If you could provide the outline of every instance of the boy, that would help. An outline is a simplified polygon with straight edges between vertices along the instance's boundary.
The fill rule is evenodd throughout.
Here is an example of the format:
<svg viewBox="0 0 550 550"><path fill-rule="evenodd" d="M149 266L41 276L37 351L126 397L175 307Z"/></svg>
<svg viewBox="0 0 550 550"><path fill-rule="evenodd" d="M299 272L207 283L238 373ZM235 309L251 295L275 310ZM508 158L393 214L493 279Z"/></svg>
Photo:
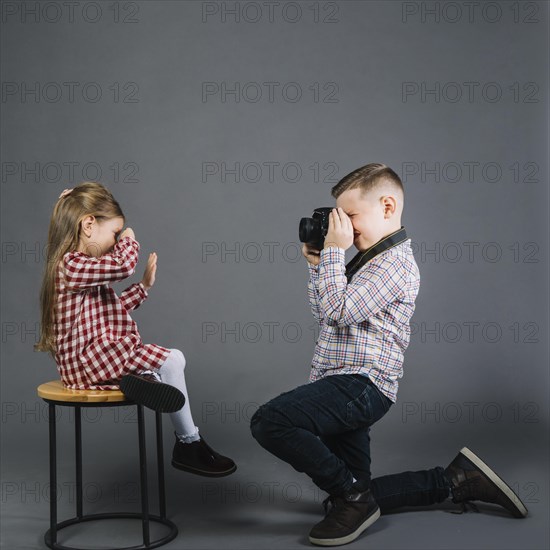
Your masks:
<svg viewBox="0 0 550 550"><path fill-rule="evenodd" d="M517 495L478 457L464 446L448 467L370 478L370 427L386 414L396 400L398 378L402 377L403 353L408 346L410 335L409 321L414 311L420 280L418 268L401 221L404 202L403 184L397 174L387 166L373 162L346 175L331 191L338 206L329 214L329 225L322 250L317 252L304 243L303 250L309 269L308 294L312 312L321 327L312 363L309 383L282 394L260 407L251 419L251 434L267 450L309 476L316 485L329 494L324 502L326 517L311 529L309 539L313 545L334 546L352 542L384 512L402 506L426 505L443 501L449 496L466 511L465 504L474 499L502 505L516 517L525 517L527 510ZM360 252L346 267L344 253L353 243Z"/></svg>

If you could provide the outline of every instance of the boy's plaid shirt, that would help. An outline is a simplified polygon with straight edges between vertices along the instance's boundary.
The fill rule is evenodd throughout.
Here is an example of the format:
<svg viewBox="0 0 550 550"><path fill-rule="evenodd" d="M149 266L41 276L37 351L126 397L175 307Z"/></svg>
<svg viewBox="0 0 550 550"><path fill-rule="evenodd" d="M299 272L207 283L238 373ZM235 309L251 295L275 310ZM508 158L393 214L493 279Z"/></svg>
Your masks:
<svg viewBox="0 0 550 550"><path fill-rule="evenodd" d="M57 351L55 356L58 370L64 384L71 389L120 389L116 381L125 374L158 369L170 353L170 349L154 344L143 344L136 324L128 313L137 308L149 296L142 282L134 283L124 290L119 297L111 287L111 283L125 279L134 273L138 260L140 244L128 235L116 242L112 252L97 258L78 251L67 252L59 264L56 279L57 298L55 328Z"/></svg>
<svg viewBox="0 0 550 550"><path fill-rule="evenodd" d="M336 246L321 250L319 266L309 265L308 295L312 312L319 324L320 331L315 350L309 379L311 383L328 375L349 374L366 374L383 393L395 403L398 387L398 378L402 377L403 354L409 343L410 337L409 321L413 314L420 283L420 274L410 246L411 238L381 253L365 264L348 283L345 274L345 250Z"/></svg>

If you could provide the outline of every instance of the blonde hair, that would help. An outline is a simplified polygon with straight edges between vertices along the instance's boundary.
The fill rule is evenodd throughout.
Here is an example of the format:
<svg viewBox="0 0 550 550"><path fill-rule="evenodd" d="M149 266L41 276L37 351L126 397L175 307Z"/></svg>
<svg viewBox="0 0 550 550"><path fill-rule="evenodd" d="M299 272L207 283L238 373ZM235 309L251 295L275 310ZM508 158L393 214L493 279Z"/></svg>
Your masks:
<svg viewBox="0 0 550 550"><path fill-rule="evenodd" d="M119 205L111 193L105 186L98 182L86 181L76 186L69 192L62 195L55 205L50 220L47 245L46 261L40 293L41 322L39 342L34 345L34 351L49 352L55 361L56 347L54 328L57 293L55 283L59 263L67 252L77 250L79 243L81 221L88 216L94 216L99 223L117 217L125 218Z"/></svg>

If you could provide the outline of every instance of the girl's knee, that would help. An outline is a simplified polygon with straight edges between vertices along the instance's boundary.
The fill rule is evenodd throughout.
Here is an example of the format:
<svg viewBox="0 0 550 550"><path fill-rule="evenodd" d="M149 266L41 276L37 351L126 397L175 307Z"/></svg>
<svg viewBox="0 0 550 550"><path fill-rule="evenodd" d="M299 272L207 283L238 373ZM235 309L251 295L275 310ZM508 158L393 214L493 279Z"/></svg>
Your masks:
<svg viewBox="0 0 550 550"><path fill-rule="evenodd" d="M184 370L186 365L186 360L184 354L178 349L171 349L171 351L180 366L181 366L182 370Z"/></svg>

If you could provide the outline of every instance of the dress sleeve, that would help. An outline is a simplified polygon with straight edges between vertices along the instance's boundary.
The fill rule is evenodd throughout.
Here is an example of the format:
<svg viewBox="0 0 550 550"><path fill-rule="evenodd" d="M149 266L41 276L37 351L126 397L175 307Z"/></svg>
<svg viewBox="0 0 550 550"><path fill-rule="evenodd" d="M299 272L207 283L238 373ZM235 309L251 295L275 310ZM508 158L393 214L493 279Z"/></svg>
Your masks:
<svg viewBox="0 0 550 550"><path fill-rule="evenodd" d="M134 273L138 260L140 244L128 235L118 241L113 248L112 252L97 258L78 251L68 252L64 257L64 273L65 283L68 289L77 291L125 279Z"/></svg>
<svg viewBox="0 0 550 550"><path fill-rule="evenodd" d="M148 293L144 286L142 282L138 282L131 285L123 291L121 292L120 299L127 312L138 308L143 301L148 297Z"/></svg>

